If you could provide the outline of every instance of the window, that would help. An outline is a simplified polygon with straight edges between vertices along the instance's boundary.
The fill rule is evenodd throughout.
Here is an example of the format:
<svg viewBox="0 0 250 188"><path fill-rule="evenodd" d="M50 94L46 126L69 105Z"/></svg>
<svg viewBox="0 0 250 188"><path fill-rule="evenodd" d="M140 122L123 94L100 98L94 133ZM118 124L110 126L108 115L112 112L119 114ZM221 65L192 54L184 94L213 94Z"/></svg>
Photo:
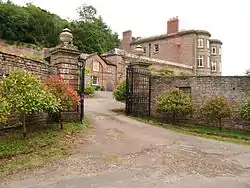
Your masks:
<svg viewBox="0 0 250 188"><path fill-rule="evenodd" d="M204 48L204 39L199 38L198 41L198 48Z"/></svg>
<svg viewBox="0 0 250 188"><path fill-rule="evenodd" d="M92 85L99 85L98 78L97 76L92 76Z"/></svg>
<svg viewBox="0 0 250 188"><path fill-rule="evenodd" d="M93 63L93 71L95 71L99 72L99 62L95 61Z"/></svg>
<svg viewBox="0 0 250 188"><path fill-rule="evenodd" d="M207 40L207 48L210 49L210 42L211 41Z"/></svg>
<svg viewBox="0 0 250 188"><path fill-rule="evenodd" d="M216 72L216 62L214 60L212 63L212 67L211 68L212 72Z"/></svg>
<svg viewBox="0 0 250 188"><path fill-rule="evenodd" d="M146 47L143 47L144 53L146 53Z"/></svg>
<svg viewBox="0 0 250 188"><path fill-rule="evenodd" d="M108 66L107 70L109 73L113 71L112 70L111 66Z"/></svg>
<svg viewBox="0 0 250 188"><path fill-rule="evenodd" d="M157 53L159 52L159 44L155 44L154 47L154 52Z"/></svg>
<svg viewBox="0 0 250 188"><path fill-rule="evenodd" d="M207 67L210 68L210 56L208 56L207 59Z"/></svg>
<svg viewBox="0 0 250 188"><path fill-rule="evenodd" d="M211 54L216 55L216 47L212 47L212 49L210 50L212 50Z"/></svg>
<svg viewBox="0 0 250 188"><path fill-rule="evenodd" d="M204 56L203 55L199 55L197 59L198 68L199 67L204 67Z"/></svg>

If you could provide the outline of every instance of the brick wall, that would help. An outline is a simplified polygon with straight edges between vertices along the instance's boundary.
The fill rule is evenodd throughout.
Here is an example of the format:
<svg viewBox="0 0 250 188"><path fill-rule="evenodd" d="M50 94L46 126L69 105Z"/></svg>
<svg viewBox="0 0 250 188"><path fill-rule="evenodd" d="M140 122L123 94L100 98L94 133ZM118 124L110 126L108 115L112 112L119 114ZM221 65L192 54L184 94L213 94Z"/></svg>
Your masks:
<svg viewBox="0 0 250 188"><path fill-rule="evenodd" d="M195 106L199 108L202 103L209 97L217 95L221 95L224 96L232 103L233 107L238 107L246 98L246 97L250 96L250 77L245 77L241 76L235 77L231 76L225 77L214 77L204 76L198 77L189 76L185 77L152 77L151 94L151 107L152 111L151 112L152 116L156 117L160 117L162 115L157 114L155 108L156 110L156 103L158 96L164 92L174 88L179 87L191 90L191 96L194 102ZM226 126L237 128L244 126L244 122L238 120L235 116L232 120L227 120ZM191 120L197 123L204 123L204 121L200 117L198 111L193 113L192 117L185 120ZM237 110L236 108L234 114L237 114ZM205 122L206 123L210 122Z"/></svg>
<svg viewBox="0 0 250 188"><path fill-rule="evenodd" d="M54 72L57 70L53 67L52 67L44 62L39 61L21 57L16 55L7 54L7 53L0 52L0 76L5 75L3 74L8 74L13 71L20 69L23 69L27 71L31 72L35 74L40 78L43 79L53 72Z"/></svg>

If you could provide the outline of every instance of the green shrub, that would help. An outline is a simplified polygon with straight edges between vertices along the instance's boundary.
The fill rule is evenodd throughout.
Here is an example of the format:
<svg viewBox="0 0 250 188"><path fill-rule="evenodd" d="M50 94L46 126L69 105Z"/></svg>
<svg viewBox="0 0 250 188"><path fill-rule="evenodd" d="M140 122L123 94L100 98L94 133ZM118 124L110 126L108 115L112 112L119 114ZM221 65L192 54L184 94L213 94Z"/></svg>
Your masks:
<svg viewBox="0 0 250 188"><path fill-rule="evenodd" d="M210 98L202 105L201 109L201 113L204 118L208 120L215 121L216 121L219 126L220 130L221 130L223 125L222 124L223 119L231 117L232 113L231 105L229 103L225 97L221 96L215 96Z"/></svg>
<svg viewBox="0 0 250 188"><path fill-rule="evenodd" d="M247 121L250 121L250 98L248 98L243 104L241 107L240 112L240 114L241 118Z"/></svg>
<svg viewBox="0 0 250 188"><path fill-rule="evenodd" d="M191 97L183 91L177 88L172 90L171 90L160 95L158 99L157 100L157 111L159 112L172 113L172 123L175 124L176 122L176 117L177 113L188 113L193 109L193 105Z"/></svg>
<svg viewBox="0 0 250 188"><path fill-rule="evenodd" d="M126 82L125 80L121 82L115 89L113 93L113 95L116 101L122 102L125 103L126 97Z"/></svg>
<svg viewBox="0 0 250 188"><path fill-rule="evenodd" d="M87 95L93 95L95 91L95 87L91 86L85 86L84 90L84 94Z"/></svg>

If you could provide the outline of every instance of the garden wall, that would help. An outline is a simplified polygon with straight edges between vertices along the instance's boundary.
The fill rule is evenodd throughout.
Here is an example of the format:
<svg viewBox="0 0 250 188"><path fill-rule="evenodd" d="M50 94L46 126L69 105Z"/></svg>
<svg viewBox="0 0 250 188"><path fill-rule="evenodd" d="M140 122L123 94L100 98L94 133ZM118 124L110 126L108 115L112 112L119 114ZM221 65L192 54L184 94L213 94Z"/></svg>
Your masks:
<svg viewBox="0 0 250 188"><path fill-rule="evenodd" d="M190 93L196 107L199 108L206 98L217 95L221 95L225 97L232 103L233 107L235 107L234 111L234 115L237 116L237 107L245 100L247 96L250 96L250 77L244 76L224 76L220 77L214 76L202 76L198 77L194 76L185 76L181 77L152 77L151 88L151 115L154 117L160 117L163 115L157 114L156 109L156 102L159 95L168 90L175 88L179 88L189 93ZM233 128L241 128L245 125L243 121L238 120L236 116L231 120L227 120L226 126ZM197 123L210 123L205 121L200 118L198 110L197 110L192 113L191 117L187 117L182 120L191 121Z"/></svg>
<svg viewBox="0 0 250 188"><path fill-rule="evenodd" d="M44 61L39 61L21 57L16 55L8 54L9 53L0 52L0 78L4 75L8 74L13 71L19 69L23 69L30 72L34 73L42 79L46 78L48 75L54 73L52 72L56 72L56 68L49 65L48 62Z"/></svg>

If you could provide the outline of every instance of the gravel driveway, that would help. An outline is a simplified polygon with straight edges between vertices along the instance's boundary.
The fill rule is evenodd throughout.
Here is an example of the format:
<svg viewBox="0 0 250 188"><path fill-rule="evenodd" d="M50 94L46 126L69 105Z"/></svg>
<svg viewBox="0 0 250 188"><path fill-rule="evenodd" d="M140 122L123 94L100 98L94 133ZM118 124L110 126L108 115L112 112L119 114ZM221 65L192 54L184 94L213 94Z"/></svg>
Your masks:
<svg viewBox="0 0 250 188"><path fill-rule="evenodd" d="M178 133L158 127L154 127L111 112L110 109L122 106L113 100L111 93L105 92L97 92L98 98L86 100L86 113L95 128L86 139L86 144L82 145L78 152L66 159L59 160L40 169L34 170L25 175L21 174L13 179L9 183L1 187L16 188L38 188L42 187L69 188L153 188L161 187L176 188L211 188L215 187L238 188L250 188L250 147L221 142Z"/></svg>

